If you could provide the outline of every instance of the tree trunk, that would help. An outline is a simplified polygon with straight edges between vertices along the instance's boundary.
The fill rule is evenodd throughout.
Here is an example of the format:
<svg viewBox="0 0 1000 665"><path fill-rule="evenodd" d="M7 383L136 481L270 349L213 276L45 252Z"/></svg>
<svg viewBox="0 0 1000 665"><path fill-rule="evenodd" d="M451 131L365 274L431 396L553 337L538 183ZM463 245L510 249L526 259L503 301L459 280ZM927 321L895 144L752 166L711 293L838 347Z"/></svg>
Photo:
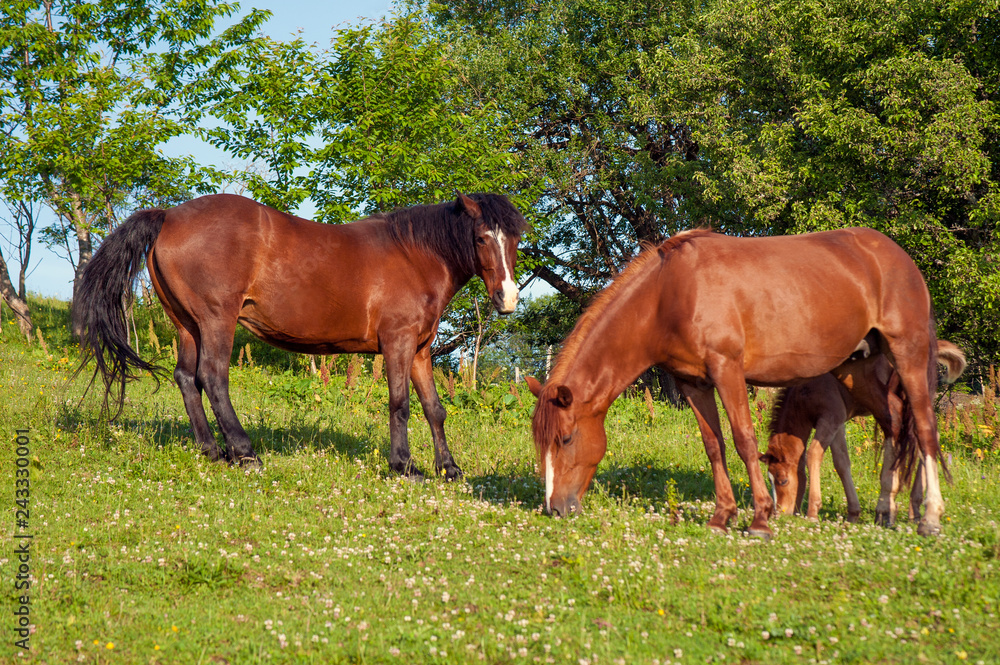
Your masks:
<svg viewBox="0 0 1000 665"><path fill-rule="evenodd" d="M73 287L73 304L71 308L72 334L78 339L82 337L83 331L81 319L76 311L76 296L83 272L91 259L93 253L91 233L84 214L78 195L73 195L72 199L73 227L76 233L78 245L78 258L76 266Z"/></svg>
<svg viewBox="0 0 1000 665"><path fill-rule="evenodd" d="M30 261L32 241L35 223L35 218L33 210L23 203L19 203L20 209L18 212L20 218L17 225L20 237L21 257L18 279L18 295L21 300L26 302L26 276Z"/></svg>
<svg viewBox="0 0 1000 665"><path fill-rule="evenodd" d="M33 328L29 307L26 301L19 296L11 281L6 263L1 254L0 257L0 294L14 313L20 331L30 342Z"/></svg>

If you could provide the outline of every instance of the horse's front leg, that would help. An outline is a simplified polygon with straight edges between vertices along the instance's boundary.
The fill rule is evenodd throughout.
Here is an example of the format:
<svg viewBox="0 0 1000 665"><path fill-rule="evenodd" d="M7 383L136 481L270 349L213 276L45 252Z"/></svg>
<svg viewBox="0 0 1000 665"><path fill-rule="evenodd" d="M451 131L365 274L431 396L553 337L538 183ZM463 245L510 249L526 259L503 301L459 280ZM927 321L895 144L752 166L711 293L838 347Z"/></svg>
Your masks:
<svg viewBox="0 0 1000 665"><path fill-rule="evenodd" d="M806 513L806 517L813 520L818 519L818 511L822 504L822 499L820 479L822 460L827 446L819 437L818 432L807 451L805 457L808 470L808 499ZM801 502L796 505L801 506Z"/></svg>
<svg viewBox="0 0 1000 665"><path fill-rule="evenodd" d="M416 479L423 479L423 474L413 463L408 443L407 427L410 414L409 403L409 390L410 376L415 350L415 343L411 340L402 340L396 339L394 344L382 346L386 364L386 375L389 391L390 468L399 474Z"/></svg>
<svg viewBox="0 0 1000 665"><path fill-rule="evenodd" d="M725 460L725 443L723 438L719 416L714 397L714 391L710 388L706 390L678 381L679 388L695 414L697 422L710 463L715 487L716 501L716 511L706 526L723 534L728 532L728 523L737 512L737 508Z"/></svg>
<svg viewBox="0 0 1000 665"><path fill-rule="evenodd" d="M750 411L745 378L742 366L737 362L724 357L710 365L710 371L731 425L735 446L747 469L754 505L754 516L748 531L750 535L768 540L774 535L768 524L768 520L774 505L760 469L759 461L760 453Z"/></svg>
<svg viewBox="0 0 1000 665"><path fill-rule="evenodd" d="M430 348L429 344L418 352L413 362L411 373L412 381L431 431L435 449L435 470L438 475L443 475L450 481L461 477L463 473L454 460L448 447L443 426L446 418L446 412L441 402L434 382Z"/></svg>

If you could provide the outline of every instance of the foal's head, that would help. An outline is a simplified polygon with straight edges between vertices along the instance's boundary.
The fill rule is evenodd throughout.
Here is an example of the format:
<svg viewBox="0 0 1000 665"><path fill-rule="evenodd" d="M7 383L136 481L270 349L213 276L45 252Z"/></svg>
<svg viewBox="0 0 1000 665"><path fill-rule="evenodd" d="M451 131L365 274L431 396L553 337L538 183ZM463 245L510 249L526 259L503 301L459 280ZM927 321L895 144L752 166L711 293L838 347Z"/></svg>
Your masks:
<svg viewBox="0 0 1000 665"><path fill-rule="evenodd" d="M607 441L604 423L606 412L593 412L575 401L572 390L564 385L541 385L530 376L527 380L529 387L538 399L533 419L533 433L540 464L540 472L545 481L545 510L549 515L564 516L581 511L580 500L587 489L607 448Z"/></svg>
<svg viewBox="0 0 1000 665"><path fill-rule="evenodd" d="M514 311L519 298L518 287L514 280L518 246L522 232L527 228L526 222L505 197L494 195L479 195L467 196L460 193L455 203L456 212L466 215L473 220L475 272L483 281L495 309L501 314L509 314Z"/></svg>
<svg viewBox="0 0 1000 665"><path fill-rule="evenodd" d="M801 502L804 492L806 477L805 443L801 437L786 433L775 433L771 435L767 451L759 457L767 466L773 492L775 514L792 514Z"/></svg>

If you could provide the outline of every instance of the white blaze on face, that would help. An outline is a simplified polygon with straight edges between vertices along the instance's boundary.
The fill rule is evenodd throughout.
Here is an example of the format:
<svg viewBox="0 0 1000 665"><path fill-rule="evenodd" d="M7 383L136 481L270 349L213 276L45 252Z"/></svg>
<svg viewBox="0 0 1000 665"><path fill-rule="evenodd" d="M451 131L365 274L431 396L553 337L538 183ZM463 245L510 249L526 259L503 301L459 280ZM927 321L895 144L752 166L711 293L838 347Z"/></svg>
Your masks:
<svg viewBox="0 0 1000 665"><path fill-rule="evenodd" d="M506 236L502 231L498 230L489 232L498 244L500 252L500 258L504 271L504 278L501 284L503 299L503 306L502 313L508 313L513 312L517 304L519 297L518 289L516 284L513 280L513 266L508 261L506 254Z"/></svg>
<svg viewBox="0 0 1000 665"><path fill-rule="evenodd" d="M554 471L552 463L552 451L550 446L546 453L545 462L545 499L546 511L550 513L551 511L551 497L553 492L554 478Z"/></svg>

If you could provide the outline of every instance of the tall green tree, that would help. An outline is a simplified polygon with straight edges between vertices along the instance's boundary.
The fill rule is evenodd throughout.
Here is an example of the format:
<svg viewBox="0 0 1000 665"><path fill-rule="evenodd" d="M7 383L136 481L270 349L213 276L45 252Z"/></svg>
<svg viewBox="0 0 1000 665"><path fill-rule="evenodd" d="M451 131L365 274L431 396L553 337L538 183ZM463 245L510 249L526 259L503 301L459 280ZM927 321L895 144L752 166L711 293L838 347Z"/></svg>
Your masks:
<svg viewBox="0 0 1000 665"><path fill-rule="evenodd" d="M203 133L214 145L250 163L250 168L237 176L256 199L288 211L307 210L318 222L339 223L398 208L453 199L457 192L507 192L521 209L528 210L537 191L537 174L525 170L512 139L513 133L490 96L481 95L462 78L449 44L430 32L419 14L405 14L387 21L335 31L328 48L316 48L298 40L283 42L266 39L243 51L238 69L227 77L214 77L191 98L190 105L201 109L214 124ZM470 350L495 336L498 326L481 283L474 281L456 296L445 315L437 351L443 354L464 346Z"/></svg>
<svg viewBox="0 0 1000 665"><path fill-rule="evenodd" d="M21 181L20 200L43 201L56 215L58 222L44 231L48 240L69 249L76 271L76 284L94 249L93 233L103 233L115 225L122 209L182 198L205 177L190 159L167 159L158 150L166 141L189 130L184 109L175 103L178 92L195 85L209 64L225 58L226 52L248 41L268 14L256 10L215 37L215 20L231 16L239 6L207 0L166 0L152 3L122 0L84 2L77 0L4 0L0 6L0 176L6 184Z"/></svg>

